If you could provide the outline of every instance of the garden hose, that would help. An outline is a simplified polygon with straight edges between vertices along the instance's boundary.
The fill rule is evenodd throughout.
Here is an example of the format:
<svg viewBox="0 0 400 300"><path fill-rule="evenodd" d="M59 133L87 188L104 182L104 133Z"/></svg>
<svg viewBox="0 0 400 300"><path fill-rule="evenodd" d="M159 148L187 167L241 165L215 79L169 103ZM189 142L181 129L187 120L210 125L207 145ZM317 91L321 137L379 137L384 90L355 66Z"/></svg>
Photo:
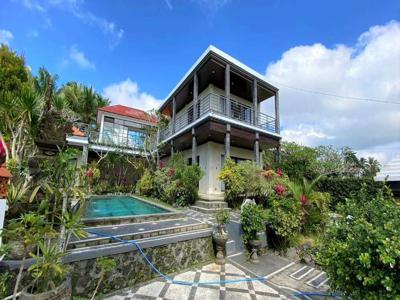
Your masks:
<svg viewBox="0 0 400 300"><path fill-rule="evenodd" d="M266 277L259 276L251 278L242 278L234 280L212 281L201 281L197 282L191 281L185 281L175 280L169 276L160 271L150 260L145 253L137 241L133 240L124 240L115 236L109 234L101 233L91 230L85 230L89 233L98 236L102 237L106 237L125 244L129 244L134 245L141 254L145 260L156 273L162 277L167 281L174 284L191 286L194 285L216 285L237 283L241 282L262 281L266 281ZM339 298L337 295L328 293L315 293L299 292L294 294L296 296L329 296Z"/></svg>

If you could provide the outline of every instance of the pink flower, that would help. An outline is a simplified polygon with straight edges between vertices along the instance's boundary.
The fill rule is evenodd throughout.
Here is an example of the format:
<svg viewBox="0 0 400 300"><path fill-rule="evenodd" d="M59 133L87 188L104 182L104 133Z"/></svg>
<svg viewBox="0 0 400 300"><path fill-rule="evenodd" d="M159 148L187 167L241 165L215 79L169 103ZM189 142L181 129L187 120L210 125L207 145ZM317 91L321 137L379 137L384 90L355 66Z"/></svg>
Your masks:
<svg viewBox="0 0 400 300"><path fill-rule="evenodd" d="M276 174L280 177L282 177L283 173L281 169L279 168L278 168L276 173L278 173Z"/></svg>
<svg viewBox="0 0 400 300"><path fill-rule="evenodd" d="M280 196L282 196L286 191L286 189L284 185L280 184L279 184L277 185L276 185L274 189L277 195L278 194Z"/></svg>
<svg viewBox="0 0 400 300"><path fill-rule="evenodd" d="M92 178L94 174L92 170L90 168L85 174L86 177Z"/></svg>
<svg viewBox="0 0 400 300"><path fill-rule="evenodd" d="M160 169L163 169L165 166L165 162L161 161L160 161L159 165Z"/></svg>
<svg viewBox="0 0 400 300"><path fill-rule="evenodd" d="M303 207L304 206L306 205L308 200L304 194L303 193L300 197L300 201Z"/></svg>
<svg viewBox="0 0 400 300"><path fill-rule="evenodd" d="M167 173L168 176L171 177L175 174L175 169L174 168L170 168Z"/></svg>

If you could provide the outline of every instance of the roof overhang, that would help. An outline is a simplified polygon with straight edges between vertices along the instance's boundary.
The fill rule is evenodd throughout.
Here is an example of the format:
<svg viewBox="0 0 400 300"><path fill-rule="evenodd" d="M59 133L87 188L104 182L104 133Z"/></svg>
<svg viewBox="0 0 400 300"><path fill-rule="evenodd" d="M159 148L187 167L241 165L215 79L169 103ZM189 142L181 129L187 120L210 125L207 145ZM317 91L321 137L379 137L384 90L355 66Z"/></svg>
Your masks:
<svg viewBox="0 0 400 300"><path fill-rule="evenodd" d="M265 77L256 71L252 69L228 54L217 48L211 45L210 45L197 60L164 100L163 104L160 106L159 111L164 111L177 93L192 81L194 73L201 69L204 64L211 60L217 63L222 64L224 68L226 64L230 64L231 71L245 78L257 80L257 85L263 89L271 93L271 95L276 93L279 89L265 81Z"/></svg>

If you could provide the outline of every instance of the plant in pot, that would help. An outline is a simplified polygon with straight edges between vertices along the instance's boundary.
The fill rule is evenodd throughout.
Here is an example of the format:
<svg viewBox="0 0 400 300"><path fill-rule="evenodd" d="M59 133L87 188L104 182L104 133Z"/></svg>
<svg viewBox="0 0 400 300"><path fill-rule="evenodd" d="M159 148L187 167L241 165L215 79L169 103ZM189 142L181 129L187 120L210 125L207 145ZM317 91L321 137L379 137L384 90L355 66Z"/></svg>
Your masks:
<svg viewBox="0 0 400 300"><path fill-rule="evenodd" d="M64 300L70 300L72 291L70 278L68 276L68 267L62 263L62 259L66 252L61 251L56 241L52 242L38 241L38 246L40 251L40 255L31 254L32 258L34 258L35 262L28 270L31 273L33 280L31 284L22 290L20 297L23 300L41 299Z"/></svg>
<svg viewBox="0 0 400 300"><path fill-rule="evenodd" d="M240 222L242 227L243 233L243 240L245 244L249 247L250 257L253 262L258 262L258 252L261 246L261 241L259 237L259 233L263 231L265 227L264 223L265 221L265 210L260 205L252 204L248 204L243 207L241 214Z"/></svg>
<svg viewBox="0 0 400 300"><path fill-rule="evenodd" d="M225 225L229 223L230 221L230 215L228 210L223 209L218 211L215 215L217 226L213 233L213 239L215 243L217 252L216 255L216 263L221 265L225 263L226 242L228 241L228 234L226 230Z"/></svg>

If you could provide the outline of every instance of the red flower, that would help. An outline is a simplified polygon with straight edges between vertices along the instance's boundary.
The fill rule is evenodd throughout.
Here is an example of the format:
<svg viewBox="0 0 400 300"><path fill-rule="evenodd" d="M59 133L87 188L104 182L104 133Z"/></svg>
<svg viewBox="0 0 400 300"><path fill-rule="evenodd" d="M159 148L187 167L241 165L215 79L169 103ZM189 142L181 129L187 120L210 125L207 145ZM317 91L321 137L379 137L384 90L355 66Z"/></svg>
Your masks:
<svg viewBox="0 0 400 300"><path fill-rule="evenodd" d="M174 168L170 168L167 173L168 176L171 177L175 174L175 169Z"/></svg>
<svg viewBox="0 0 400 300"><path fill-rule="evenodd" d="M280 196L282 196L286 191L286 189L284 185L280 184L279 184L277 185L276 185L274 189L277 195L278 194Z"/></svg>
<svg viewBox="0 0 400 300"><path fill-rule="evenodd" d="M278 168L276 173L278 173L276 174L280 177L282 177L283 173L281 169L279 168Z"/></svg>
<svg viewBox="0 0 400 300"><path fill-rule="evenodd" d="M161 161L160 161L159 165L160 169L163 169L165 166L165 162Z"/></svg>
<svg viewBox="0 0 400 300"><path fill-rule="evenodd" d="M92 178L94 174L92 170L90 168L85 174L86 177Z"/></svg>
<svg viewBox="0 0 400 300"><path fill-rule="evenodd" d="M302 194L300 198L300 201L303 207L304 206L306 205L308 200L304 194Z"/></svg>

